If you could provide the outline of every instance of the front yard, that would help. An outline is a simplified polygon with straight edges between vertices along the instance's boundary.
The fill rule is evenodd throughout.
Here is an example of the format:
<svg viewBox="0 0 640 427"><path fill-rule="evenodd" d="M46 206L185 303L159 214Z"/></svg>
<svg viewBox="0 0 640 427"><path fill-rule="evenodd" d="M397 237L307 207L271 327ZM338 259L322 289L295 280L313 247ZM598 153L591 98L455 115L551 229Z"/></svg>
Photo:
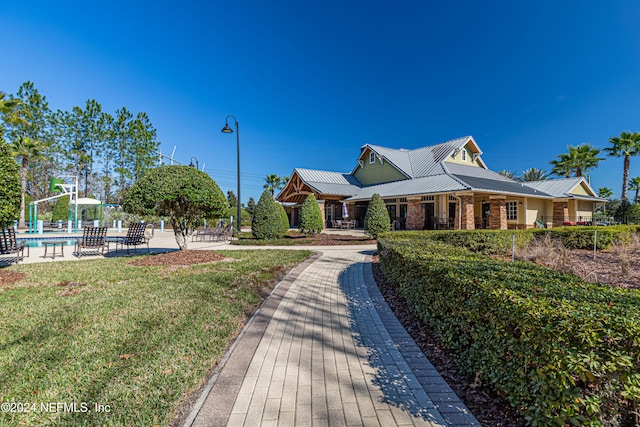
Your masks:
<svg viewBox="0 0 640 427"><path fill-rule="evenodd" d="M29 264L0 269L0 278L13 276L19 281L0 280L0 401L0 425L167 425L189 394L199 387L260 303L284 274L309 255L309 251L243 251L214 252L201 251L200 264L191 265L166 259L158 265L156 257L117 258L75 262ZM15 272L25 273L25 278L16 277ZM212 254L208 259L202 259L205 253Z"/></svg>

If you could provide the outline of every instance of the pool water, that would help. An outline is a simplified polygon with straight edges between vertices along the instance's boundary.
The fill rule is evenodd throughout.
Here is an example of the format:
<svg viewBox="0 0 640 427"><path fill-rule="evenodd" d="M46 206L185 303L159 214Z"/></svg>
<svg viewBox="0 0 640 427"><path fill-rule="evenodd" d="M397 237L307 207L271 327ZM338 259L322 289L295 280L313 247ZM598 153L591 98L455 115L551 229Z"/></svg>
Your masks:
<svg viewBox="0 0 640 427"><path fill-rule="evenodd" d="M18 238L17 240L18 242L23 241L25 242L25 246L27 246L31 248L36 247L43 247L42 241L63 241L65 246L73 246L76 242L76 238L30 238L32 239L26 238L22 239Z"/></svg>

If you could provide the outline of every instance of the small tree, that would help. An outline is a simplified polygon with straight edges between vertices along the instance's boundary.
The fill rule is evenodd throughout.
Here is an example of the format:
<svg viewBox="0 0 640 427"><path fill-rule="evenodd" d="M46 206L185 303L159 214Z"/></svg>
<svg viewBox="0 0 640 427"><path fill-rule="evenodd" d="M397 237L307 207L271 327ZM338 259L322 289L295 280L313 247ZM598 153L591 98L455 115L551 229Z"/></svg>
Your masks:
<svg viewBox="0 0 640 427"><path fill-rule="evenodd" d="M20 210L21 188L20 177L18 170L18 166L14 159L9 152L3 141L0 140L0 227L4 228L10 225L11 223L19 218Z"/></svg>
<svg viewBox="0 0 640 427"><path fill-rule="evenodd" d="M282 236L282 223L277 203L275 201L270 191L267 188L262 194L257 204L252 222L252 234L257 239L275 239Z"/></svg>
<svg viewBox="0 0 640 427"><path fill-rule="evenodd" d="M252 198L254 197L250 197L247 203L247 205L246 210L250 217L253 217L255 212L256 204L254 199Z"/></svg>
<svg viewBox="0 0 640 427"><path fill-rule="evenodd" d="M300 212L300 219L299 228L301 232L308 234L320 233L323 228L323 222L322 213L315 197L313 194L309 194L303 203Z"/></svg>
<svg viewBox="0 0 640 427"><path fill-rule="evenodd" d="M373 195L373 197L369 204L364 221L364 230L366 234L373 238L377 238L382 233L389 231L390 227L390 218L384 202L378 193Z"/></svg>
<svg viewBox="0 0 640 427"><path fill-rule="evenodd" d="M283 206L283 205L278 203L277 206L278 206L281 222L282 230L281 228L282 235L286 235L288 232L290 225L288 216Z"/></svg>
<svg viewBox="0 0 640 427"><path fill-rule="evenodd" d="M67 221L69 218L69 196L64 196L57 198L53 209L52 216L52 221Z"/></svg>
<svg viewBox="0 0 640 427"><path fill-rule="evenodd" d="M123 206L125 212L143 215L156 215L168 217L171 222L179 249L187 249L187 237L196 226L205 218L222 217L227 209L227 200L215 181L204 172L188 166L169 165L152 169L146 172L124 195Z"/></svg>

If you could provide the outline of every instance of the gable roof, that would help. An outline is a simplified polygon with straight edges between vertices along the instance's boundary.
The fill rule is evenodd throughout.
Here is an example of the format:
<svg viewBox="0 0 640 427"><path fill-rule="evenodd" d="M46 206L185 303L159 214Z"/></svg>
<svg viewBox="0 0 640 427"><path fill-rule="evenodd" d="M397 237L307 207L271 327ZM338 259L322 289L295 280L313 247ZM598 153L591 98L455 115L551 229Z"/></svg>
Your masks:
<svg viewBox="0 0 640 427"><path fill-rule="evenodd" d="M417 178L441 174L445 174L446 172L443 162L455 152L470 143L475 151L479 154L482 153L477 144L471 136L465 136L434 145L419 148L411 150L403 149L394 149L370 144L366 144L361 147L361 154L358 160L362 160L368 150L372 151L383 159L391 164L408 178ZM484 162L478 157L480 164L485 167ZM351 173L353 174L359 166L358 164Z"/></svg>
<svg viewBox="0 0 640 427"><path fill-rule="evenodd" d="M358 193L361 187L360 183L350 174L318 170L295 168L294 171L305 183L318 192L324 194L328 194L344 196L352 196Z"/></svg>
<svg viewBox="0 0 640 427"><path fill-rule="evenodd" d="M573 198L606 202L607 200L596 195L583 177L573 177L575 178L554 179L548 180L527 182L526 185L530 187L549 194L550 195L555 198ZM576 188L585 183L585 188L590 195L583 195L570 193Z"/></svg>

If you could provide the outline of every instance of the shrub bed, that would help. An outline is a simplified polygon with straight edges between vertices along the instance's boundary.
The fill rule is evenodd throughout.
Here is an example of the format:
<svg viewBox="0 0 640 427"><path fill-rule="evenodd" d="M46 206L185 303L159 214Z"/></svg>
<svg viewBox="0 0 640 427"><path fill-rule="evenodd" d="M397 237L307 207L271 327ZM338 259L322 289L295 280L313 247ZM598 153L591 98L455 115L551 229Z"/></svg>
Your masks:
<svg viewBox="0 0 640 427"><path fill-rule="evenodd" d="M640 292L587 283L574 276L549 270L529 263L499 261L466 249L470 244L465 240L491 233L450 233L450 240L433 232L388 234L378 239L381 266L388 280L406 299L412 311L432 326L444 344L457 353L463 373L474 375L503 395L524 414L530 425L634 425L638 420L633 415L640 392ZM487 236L481 250L490 252L503 247L503 237ZM513 232L493 232L512 236ZM532 236L536 233L517 233Z"/></svg>

